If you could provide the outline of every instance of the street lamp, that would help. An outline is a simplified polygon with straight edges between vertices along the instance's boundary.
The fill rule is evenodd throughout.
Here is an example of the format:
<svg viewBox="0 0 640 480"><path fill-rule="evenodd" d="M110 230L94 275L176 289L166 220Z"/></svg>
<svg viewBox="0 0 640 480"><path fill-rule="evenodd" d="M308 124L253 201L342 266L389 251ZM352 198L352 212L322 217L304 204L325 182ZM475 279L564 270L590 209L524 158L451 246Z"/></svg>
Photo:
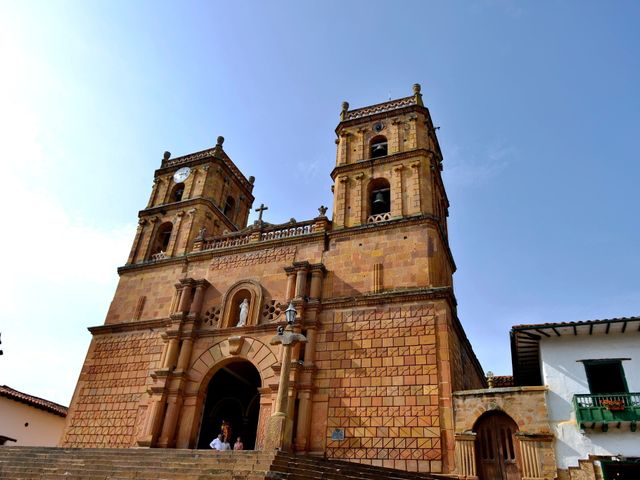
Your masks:
<svg viewBox="0 0 640 480"><path fill-rule="evenodd" d="M280 376L278 390L276 400L275 411L270 418L267 423L264 448L267 450L282 450L287 451L290 446L293 422L287 416L287 408L289 385L289 379L291 367L291 352L293 347L299 343L305 343L307 340L305 336L300 333L296 333L293 328L296 319L297 311L291 301L285 312L287 323L286 329L283 325L277 326L277 333L270 341L271 345L282 345L282 355Z"/></svg>
<svg viewBox="0 0 640 480"><path fill-rule="evenodd" d="M286 310L285 311L285 315L287 322L289 325L293 325L295 322L297 311L294 306L292 302L290 302L290 303Z"/></svg>

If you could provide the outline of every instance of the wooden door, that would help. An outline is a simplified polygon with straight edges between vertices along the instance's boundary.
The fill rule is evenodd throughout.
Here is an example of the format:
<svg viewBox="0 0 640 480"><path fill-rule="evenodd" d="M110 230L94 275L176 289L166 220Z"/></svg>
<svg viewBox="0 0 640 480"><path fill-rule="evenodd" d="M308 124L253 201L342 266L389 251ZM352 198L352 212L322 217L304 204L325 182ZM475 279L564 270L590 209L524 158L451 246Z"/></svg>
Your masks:
<svg viewBox="0 0 640 480"><path fill-rule="evenodd" d="M521 475L517 459L517 447L514 435L517 431L517 425L509 416L501 412L487 414L480 418L475 427L476 436L476 454L478 475L481 480L521 480Z"/></svg>

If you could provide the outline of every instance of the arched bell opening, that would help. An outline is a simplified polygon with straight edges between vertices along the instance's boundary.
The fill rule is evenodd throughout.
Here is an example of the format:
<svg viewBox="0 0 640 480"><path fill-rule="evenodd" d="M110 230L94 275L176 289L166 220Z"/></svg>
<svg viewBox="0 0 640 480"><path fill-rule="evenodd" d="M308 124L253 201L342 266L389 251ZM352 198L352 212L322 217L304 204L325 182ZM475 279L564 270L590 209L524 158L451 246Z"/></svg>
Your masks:
<svg viewBox="0 0 640 480"><path fill-rule="evenodd" d="M370 158L376 158L386 156L388 153L388 142L386 137L382 135L378 135L371 139L369 144L370 146Z"/></svg>
<svg viewBox="0 0 640 480"><path fill-rule="evenodd" d="M229 196L228 196L225 202L225 204L223 212L225 216L231 220L233 220L233 218L235 210L235 201L233 197Z"/></svg>
<svg viewBox="0 0 640 480"><path fill-rule="evenodd" d="M175 185L174 186L171 192L170 198L170 202L177 202L181 201L184 194L185 188L185 184L183 183L179 183Z"/></svg>
<svg viewBox="0 0 640 480"><path fill-rule="evenodd" d="M153 243L149 252L149 258L157 254L166 252L170 241L173 225L171 222L165 222L160 225L156 231Z"/></svg>
<svg viewBox="0 0 640 480"><path fill-rule="evenodd" d="M391 206L390 185L388 180L384 178L376 178L369 183L368 192L368 216L378 215L382 215L391 211Z"/></svg>
<svg viewBox="0 0 640 480"><path fill-rule="evenodd" d="M229 443L232 449L237 437L241 437L245 450L251 450L255 448L260 406L260 395L259 390L262 382L259 372L251 362L244 360L238 360L225 365L214 374L208 384L197 443L197 449L210 449L209 443L223 430L223 422L229 424L231 430Z"/></svg>
<svg viewBox="0 0 640 480"><path fill-rule="evenodd" d="M475 446L476 468L479 480L522 480L521 468L519 464L519 451L517 439L515 435L518 431L518 427L515 421L508 415L501 411L491 411L481 415L474 425L473 430L476 434Z"/></svg>

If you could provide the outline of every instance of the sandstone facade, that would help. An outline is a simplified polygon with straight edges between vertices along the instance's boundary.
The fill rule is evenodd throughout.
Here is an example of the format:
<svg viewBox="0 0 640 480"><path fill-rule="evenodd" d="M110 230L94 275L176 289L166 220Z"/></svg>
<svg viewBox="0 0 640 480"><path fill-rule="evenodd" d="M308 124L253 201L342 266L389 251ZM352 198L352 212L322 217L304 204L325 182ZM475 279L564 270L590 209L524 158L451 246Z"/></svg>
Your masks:
<svg viewBox="0 0 640 480"><path fill-rule="evenodd" d="M253 179L244 177L225 153L221 136L215 148L171 160L168 152L157 171L148 206L139 213L139 225L127 264L119 269L120 281L104 324L91 329L93 338L73 397L61 446L70 447L203 447L223 405L241 404L242 422L235 430L247 432L256 449L263 448L267 422L275 406L283 347L269 344L278 326L284 324L284 310L291 301L297 311L296 329L309 340L293 349L287 407L292 450L369 464L425 472L454 472L455 466L453 391L486 387L483 373L458 320L451 281L455 266L449 247L446 221L448 204L441 176L442 157L428 109L424 107L418 85L412 96L352 111L344 103L337 131L337 159L331 175L334 181L333 219L326 218L323 206L312 220L274 226L260 221L246 227L253 201ZM249 300L246 325L237 327L240 301Z"/></svg>

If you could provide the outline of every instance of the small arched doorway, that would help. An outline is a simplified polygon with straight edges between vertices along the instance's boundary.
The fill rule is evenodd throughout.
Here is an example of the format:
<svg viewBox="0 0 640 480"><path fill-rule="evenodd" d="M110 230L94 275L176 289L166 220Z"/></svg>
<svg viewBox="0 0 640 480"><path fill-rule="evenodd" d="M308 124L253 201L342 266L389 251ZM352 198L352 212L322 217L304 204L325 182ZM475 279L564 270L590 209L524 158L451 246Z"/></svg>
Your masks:
<svg viewBox="0 0 640 480"><path fill-rule="evenodd" d="M208 386L198 439L197 448L209 449L210 442L220 433L223 420L231 424L231 448L239 435L242 439L245 450L252 450L255 446L260 404L260 395L258 390L261 386L261 378L259 372L251 362L244 360L240 360L227 364L218 370L211 379Z"/></svg>
<svg viewBox="0 0 640 480"><path fill-rule="evenodd" d="M477 421L473 430L476 434L475 449L478 475L480 480L521 480L522 478L518 462L519 453L515 435L518 430L518 426L513 419L503 412L499 411L493 411L483 414Z"/></svg>

